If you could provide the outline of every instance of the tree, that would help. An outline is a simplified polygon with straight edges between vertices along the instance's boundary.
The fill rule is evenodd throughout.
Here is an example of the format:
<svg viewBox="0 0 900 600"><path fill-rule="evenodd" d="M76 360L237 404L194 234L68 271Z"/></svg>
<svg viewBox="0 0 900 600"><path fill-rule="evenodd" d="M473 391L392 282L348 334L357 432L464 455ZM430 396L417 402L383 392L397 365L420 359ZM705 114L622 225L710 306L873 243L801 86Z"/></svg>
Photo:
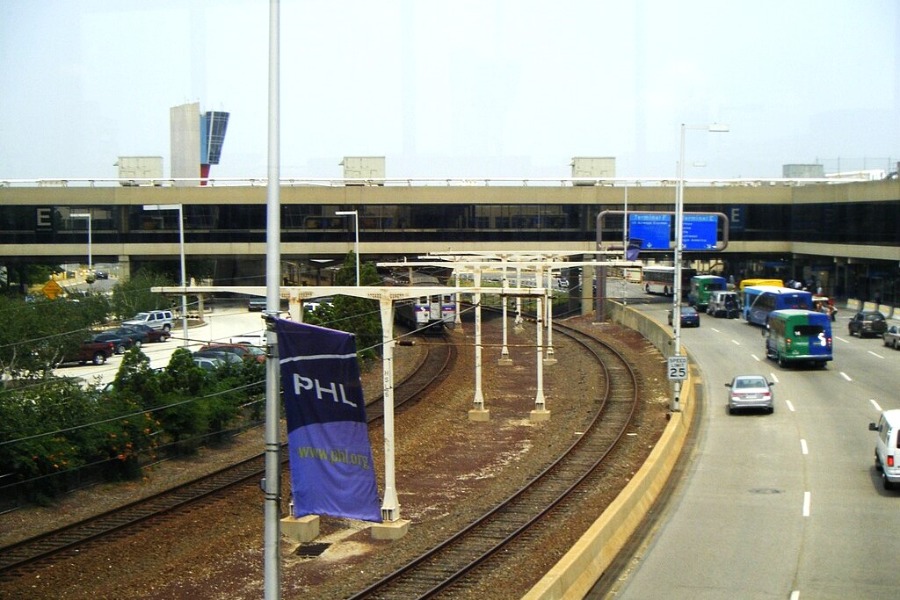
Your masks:
<svg viewBox="0 0 900 600"><path fill-rule="evenodd" d="M113 288L112 311L120 317L127 317L143 311L171 308L171 302L164 294L152 292L150 288L157 287L170 286L174 285L173 280L167 276L148 269L141 269L129 279L118 284Z"/></svg>
<svg viewBox="0 0 900 600"><path fill-rule="evenodd" d="M5 315L5 325L0 330L0 370L13 378L45 377L64 354L70 351L86 337L91 327L105 320L109 304L103 295L88 295L76 301L62 299L27 302L21 298L0 297L0 314Z"/></svg>
<svg viewBox="0 0 900 600"><path fill-rule="evenodd" d="M343 295L334 298L332 306L321 305L315 312L303 316L306 322L351 333L356 336L357 348L361 357L373 357L381 355L382 331L379 302L375 300ZM341 286L354 286L356 282L355 254L351 251L346 256L344 262L335 277L335 284ZM360 285L381 285L381 280L374 265L370 263L361 263L360 268Z"/></svg>

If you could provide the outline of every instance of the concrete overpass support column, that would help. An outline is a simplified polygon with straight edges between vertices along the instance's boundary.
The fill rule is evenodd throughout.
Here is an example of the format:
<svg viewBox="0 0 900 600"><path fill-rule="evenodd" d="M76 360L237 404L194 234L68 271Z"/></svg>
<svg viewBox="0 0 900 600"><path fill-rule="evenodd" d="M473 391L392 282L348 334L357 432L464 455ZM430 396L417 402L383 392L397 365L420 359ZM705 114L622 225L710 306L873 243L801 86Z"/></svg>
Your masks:
<svg viewBox="0 0 900 600"><path fill-rule="evenodd" d="M118 255L118 277L120 281L126 281L130 279L131 273L131 265L130 256L126 255Z"/></svg>
<svg viewBox="0 0 900 600"><path fill-rule="evenodd" d="M595 270L593 266L585 265L582 269L581 298L581 314L584 315L590 314L594 310L593 287L593 283L595 274Z"/></svg>

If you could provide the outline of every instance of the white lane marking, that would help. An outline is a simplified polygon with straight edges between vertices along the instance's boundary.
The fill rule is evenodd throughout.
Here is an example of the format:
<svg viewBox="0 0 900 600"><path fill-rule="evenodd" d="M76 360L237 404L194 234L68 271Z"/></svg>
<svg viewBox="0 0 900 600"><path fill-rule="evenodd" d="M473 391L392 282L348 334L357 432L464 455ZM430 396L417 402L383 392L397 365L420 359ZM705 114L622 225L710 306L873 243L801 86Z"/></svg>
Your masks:
<svg viewBox="0 0 900 600"><path fill-rule="evenodd" d="M715 333L720 333L721 331L714 327L711 327L712 331L717 332Z"/></svg>
<svg viewBox="0 0 900 600"><path fill-rule="evenodd" d="M835 339L845 343L849 343L849 341L848 340L841 337L835 336L833 336L833 339Z"/></svg>
<svg viewBox="0 0 900 600"><path fill-rule="evenodd" d="M732 343L738 346L742 345L741 344L740 342L734 339L731 339Z"/></svg>
<svg viewBox="0 0 900 600"><path fill-rule="evenodd" d="M807 443L805 439L801 439L800 441L801 447L801 451L803 455L808 455L808 448Z"/></svg>
<svg viewBox="0 0 900 600"><path fill-rule="evenodd" d="M878 358L883 359L884 359L884 356L870 350L869 349L868 353Z"/></svg>
<svg viewBox="0 0 900 600"><path fill-rule="evenodd" d="M790 596L790 600L799 600L800 596L800 592L797 590L793 590L795 591L792 591Z"/></svg>
<svg viewBox="0 0 900 600"><path fill-rule="evenodd" d="M751 357L758 362L761 362L760 358L754 354L751 353Z"/></svg>
<svg viewBox="0 0 900 600"><path fill-rule="evenodd" d="M880 412L883 410L875 399L869 399L870 403L872 404L876 411Z"/></svg>
<svg viewBox="0 0 900 600"><path fill-rule="evenodd" d="M840 372L840 374L843 378L849 382L851 382L853 381L846 373L842 372Z"/></svg>
<svg viewBox="0 0 900 600"><path fill-rule="evenodd" d="M776 383L780 381L779 380L776 373L775 375L774 371L773 373L770 373L771 380Z"/></svg>
<svg viewBox="0 0 900 600"><path fill-rule="evenodd" d="M808 492L804 492L803 509L802 513L804 517L809 517L810 515L811 492L807 491Z"/></svg>
<svg viewBox="0 0 900 600"><path fill-rule="evenodd" d="M794 406L790 401L786 401L786 404L791 412L795 412L795 410Z"/></svg>

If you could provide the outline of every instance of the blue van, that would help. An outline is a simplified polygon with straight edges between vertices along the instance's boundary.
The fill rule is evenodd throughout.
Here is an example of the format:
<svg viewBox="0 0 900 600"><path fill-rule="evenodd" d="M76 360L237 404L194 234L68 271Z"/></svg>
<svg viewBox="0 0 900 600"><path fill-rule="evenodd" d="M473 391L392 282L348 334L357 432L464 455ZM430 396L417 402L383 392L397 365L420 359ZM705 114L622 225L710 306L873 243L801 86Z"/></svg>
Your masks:
<svg viewBox="0 0 900 600"><path fill-rule="evenodd" d="M811 363L823 369L827 362L833 360L831 322L828 314L800 309L784 309L770 312L764 329L766 357L777 361L782 368L798 362Z"/></svg>

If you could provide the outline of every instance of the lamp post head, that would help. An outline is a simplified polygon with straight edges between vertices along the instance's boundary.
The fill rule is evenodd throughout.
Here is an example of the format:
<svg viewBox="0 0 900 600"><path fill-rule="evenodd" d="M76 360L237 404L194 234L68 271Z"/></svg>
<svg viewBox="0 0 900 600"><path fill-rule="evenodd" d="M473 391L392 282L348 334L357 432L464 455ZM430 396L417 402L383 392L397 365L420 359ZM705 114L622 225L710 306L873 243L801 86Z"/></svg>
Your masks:
<svg viewBox="0 0 900 600"><path fill-rule="evenodd" d="M730 127L726 124L714 123L709 125L707 129L709 132L722 133L726 133L730 131Z"/></svg>

